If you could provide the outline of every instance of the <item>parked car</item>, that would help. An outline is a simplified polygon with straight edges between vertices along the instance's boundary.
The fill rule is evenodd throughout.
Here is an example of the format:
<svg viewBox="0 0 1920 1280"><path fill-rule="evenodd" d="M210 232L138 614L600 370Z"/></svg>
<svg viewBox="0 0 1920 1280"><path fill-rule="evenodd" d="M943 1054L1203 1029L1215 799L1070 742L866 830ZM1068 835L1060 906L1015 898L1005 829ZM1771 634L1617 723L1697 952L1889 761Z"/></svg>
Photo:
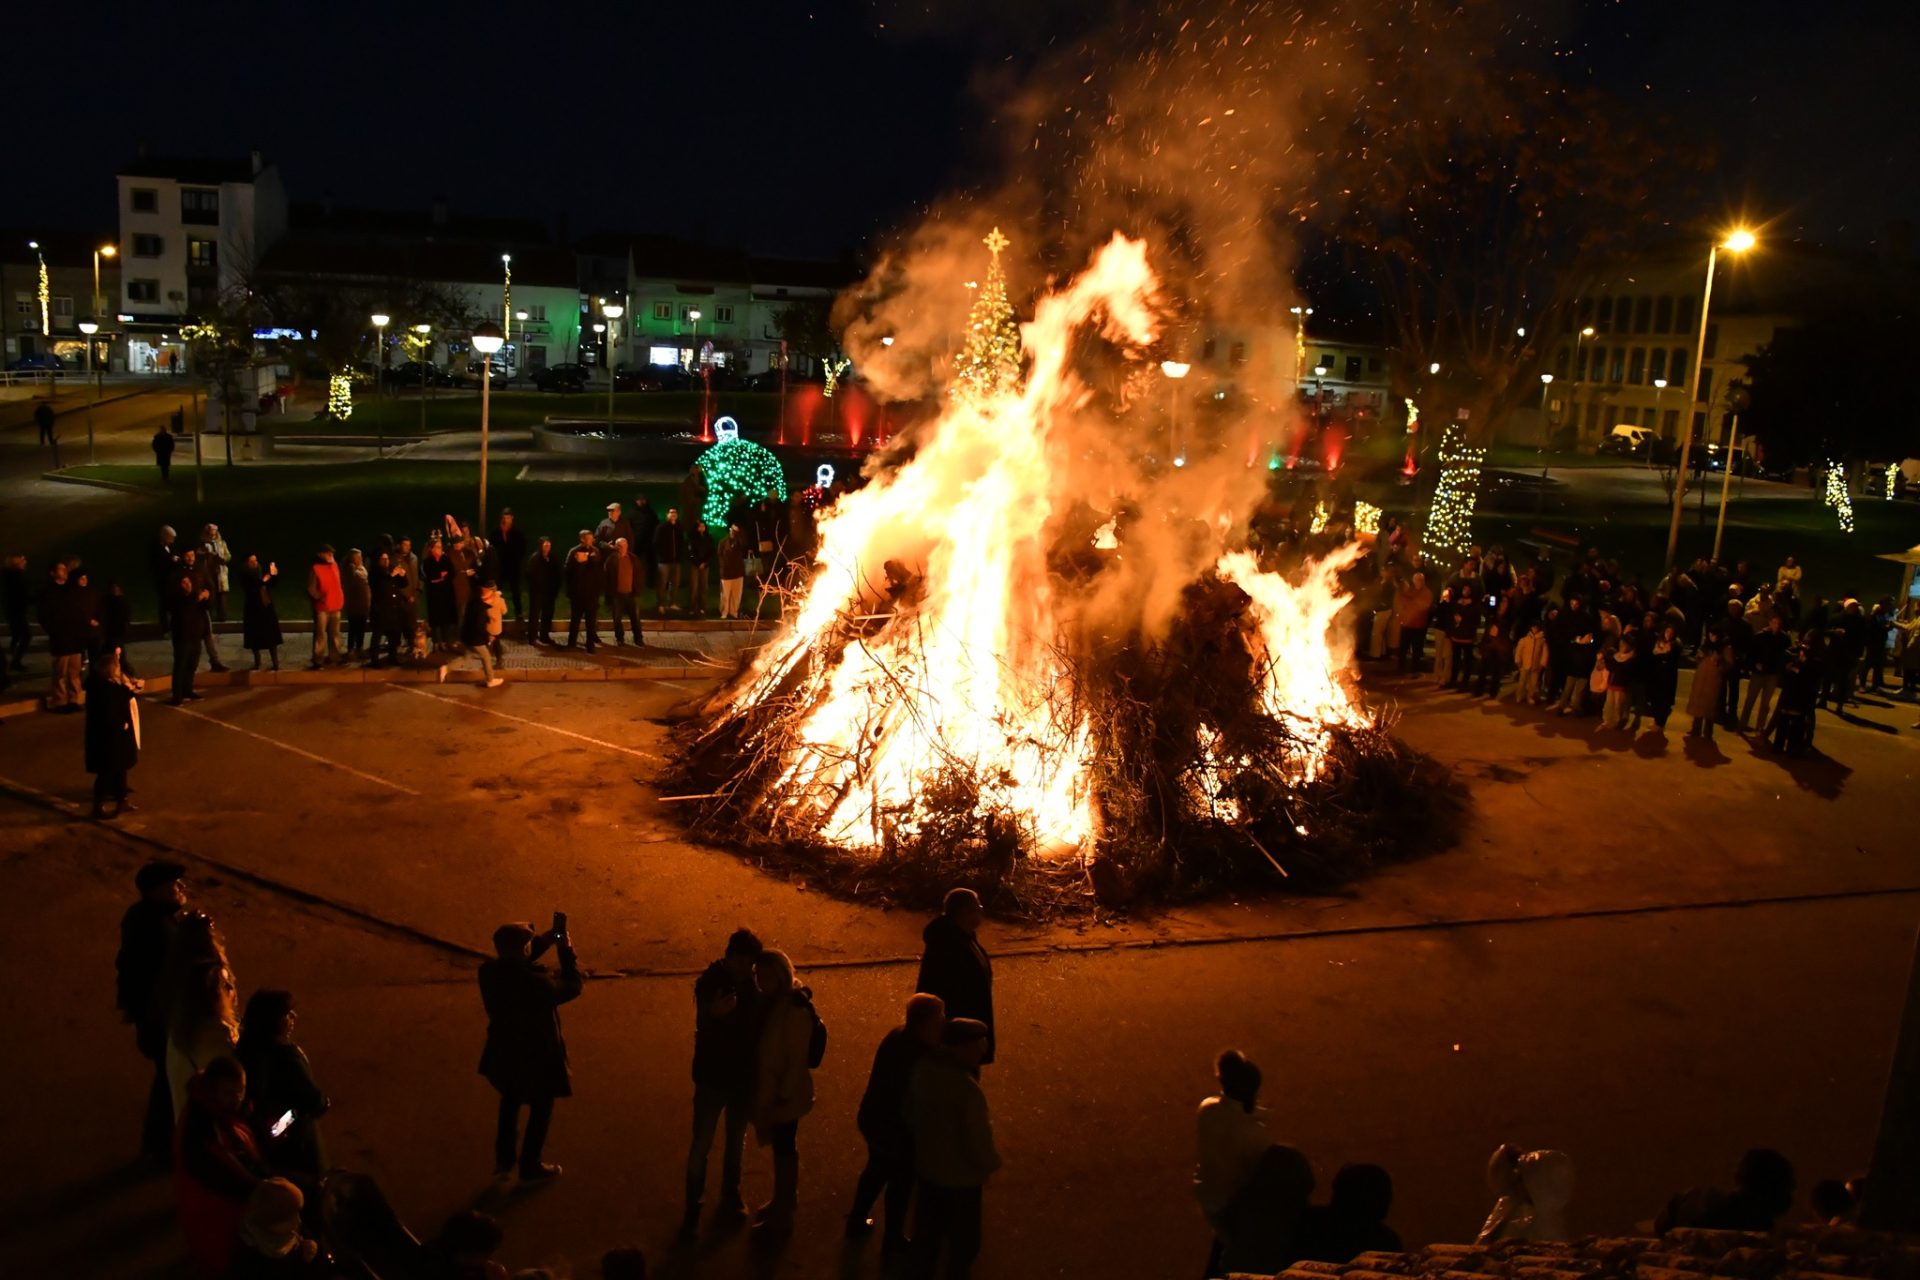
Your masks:
<svg viewBox="0 0 1920 1280"><path fill-rule="evenodd" d="M1701 444L1697 439L1691 451L1691 467L1696 471L1723 472L1731 470L1732 474L1742 476L1752 476L1758 473L1753 458L1744 447L1737 446L1730 451L1723 445L1716 443Z"/></svg>
<svg viewBox="0 0 1920 1280"><path fill-rule="evenodd" d="M616 388L620 390L647 391L681 390L692 384L689 376L677 366L644 365L630 368L624 367L617 369L615 375Z"/></svg>
<svg viewBox="0 0 1920 1280"><path fill-rule="evenodd" d="M1484 509L1513 511L1558 510L1567 504L1567 485L1562 481L1543 477L1534 472L1491 469L1482 469L1480 477L1480 504Z"/></svg>
<svg viewBox="0 0 1920 1280"><path fill-rule="evenodd" d="M535 387L542 392L579 392L585 390L591 379L591 374L585 366L575 363L560 363L533 371L532 376Z"/></svg>
<svg viewBox="0 0 1920 1280"><path fill-rule="evenodd" d="M64 362L58 355L47 352L26 354L6 365L7 372L45 373L55 377L65 376L66 368Z"/></svg>
<svg viewBox="0 0 1920 1280"><path fill-rule="evenodd" d="M455 386L479 390L484 371L491 369L489 380L494 388L504 387L510 380L510 372L502 361L489 366L486 362L476 360L463 369L453 371L450 376Z"/></svg>
<svg viewBox="0 0 1920 1280"><path fill-rule="evenodd" d="M409 361L387 370L385 377L386 384L393 387L424 386L450 387L455 385L455 379L445 370L432 362Z"/></svg>
<svg viewBox="0 0 1920 1280"><path fill-rule="evenodd" d="M1608 435L1598 446L1597 452L1603 455L1643 458L1649 455L1658 435L1652 428L1629 424L1618 424L1613 427Z"/></svg>

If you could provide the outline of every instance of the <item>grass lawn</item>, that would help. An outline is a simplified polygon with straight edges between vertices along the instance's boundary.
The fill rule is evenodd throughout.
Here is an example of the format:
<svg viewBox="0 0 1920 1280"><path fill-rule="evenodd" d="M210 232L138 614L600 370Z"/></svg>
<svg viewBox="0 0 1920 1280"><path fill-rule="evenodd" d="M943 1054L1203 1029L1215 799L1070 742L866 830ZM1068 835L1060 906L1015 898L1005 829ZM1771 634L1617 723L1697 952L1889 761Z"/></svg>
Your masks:
<svg viewBox="0 0 1920 1280"><path fill-rule="evenodd" d="M479 392L437 389L429 399L411 391L380 398L366 391L357 398L351 418L344 421L298 413L261 419L277 435L373 435L382 430L391 435L421 435L424 417L425 433L478 429L480 413ZM527 429L548 417L605 418L607 410L606 393L567 394L509 390L492 392L489 416L491 426L503 429ZM623 392L614 395L614 414L617 419L688 423L697 422L703 405L700 392ZM715 392L712 399L714 416L731 415L749 432L774 431L779 421L778 394L764 392Z"/></svg>
<svg viewBox="0 0 1920 1280"><path fill-rule="evenodd" d="M473 464L392 461L304 466L205 467L205 506L195 506L192 467L176 468L171 488L162 488L152 467L97 466L74 469L76 474L138 487L95 525L78 534L55 538L30 530L23 547L36 567L56 555L79 554L96 586L116 577L125 586L136 620L156 617L156 604L146 556L160 524L172 525L182 539L195 539L206 521L218 522L238 564L249 552L279 564L282 574L276 597L283 619L306 618L305 570L321 542L332 545L343 561L350 546L370 551L380 532L413 535L417 552L448 512L470 520L476 508L478 468ZM490 467L489 504L493 513L510 506L530 541L545 533L563 550L575 542L578 529L597 526L607 502L618 500L630 511L638 493L645 493L658 512L681 504L674 485L634 485L624 482L519 482L514 464ZM230 602L229 618L238 618L237 604Z"/></svg>

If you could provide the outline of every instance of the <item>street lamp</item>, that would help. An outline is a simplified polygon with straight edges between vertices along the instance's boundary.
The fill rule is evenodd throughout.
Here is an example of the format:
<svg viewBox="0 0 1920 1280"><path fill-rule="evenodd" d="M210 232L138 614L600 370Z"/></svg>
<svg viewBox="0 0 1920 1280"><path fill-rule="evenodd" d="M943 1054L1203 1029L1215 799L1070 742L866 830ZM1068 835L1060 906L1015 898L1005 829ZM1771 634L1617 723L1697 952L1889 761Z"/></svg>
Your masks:
<svg viewBox="0 0 1920 1280"><path fill-rule="evenodd" d="M692 342L691 355L692 360L698 361L699 357L698 336L698 325L703 313L697 308L693 308L687 313L692 326L691 331L691 338Z"/></svg>
<svg viewBox="0 0 1920 1280"><path fill-rule="evenodd" d="M1190 372L1190 363L1166 359L1160 365L1162 372L1170 381L1169 449L1173 456L1173 466L1182 467L1185 461L1184 451L1179 448L1178 439L1180 390L1179 384Z"/></svg>
<svg viewBox="0 0 1920 1280"><path fill-rule="evenodd" d="M95 404L99 395L99 387L95 374L93 336L98 332L100 325L90 318L79 322L77 327L87 340L87 374L92 386L92 396L88 401L86 418L90 465L96 463L93 414Z"/></svg>
<svg viewBox="0 0 1920 1280"><path fill-rule="evenodd" d="M1438 375L1441 367L1439 362L1431 362L1428 369L1429 375Z"/></svg>
<svg viewBox="0 0 1920 1280"><path fill-rule="evenodd" d="M427 357L419 361L422 390L420 398L420 430L424 437L427 429L427 409L428 393L431 387L431 344L429 337L432 326L427 323L419 323L412 326L414 332L419 335L422 342L422 356Z"/></svg>
<svg viewBox="0 0 1920 1280"><path fill-rule="evenodd" d="M503 266L503 301L502 322L507 334L511 335L511 318L512 314L511 291L511 253L502 253L501 258Z"/></svg>
<svg viewBox="0 0 1920 1280"><path fill-rule="evenodd" d="M117 255L117 246L110 244L95 247L93 254L93 288L94 300L93 309L95 316L104 312L100 280L100 260L103 256L111 258Z"/></svg>
<svg viewBox="0 0 1920 1280"><path fill-rule="evenodd" d="M1737 227L1722 241L1710 246L1699 320L1700 326L1693 369L1696 397L1705 380L1704 360L1712 289L1718 254L1722 249L1735 254L1745 253L1753 248L1757 242L1752 230ZM1692 437L1691 408L1681 434L1681 447L1675 479L1673 503L1665 562L1671 570L1675 563ZM1712 403L1708 401L1707 413L1710 417Z"/></svg>
<svg viewBox="0 0 1920 1280"><path fill-rule="evenodd" d="M1653 379L1652 384L1656 390L1654 412L1654 430L1664 437L1664 432L1662 426L1663 418L1662 409L1663 393L1668 384L1668 380L1663 377Z"/></svg>
<svg viewBox="0 0 1920 1280"><path fill-rule="evenodd" d="M614 359L618 328L617 321L624 315L624 306L611 302L603 302L601 310L606 319L606 340L604 355L608 370L609 381L608 398L608 428L610 437L613 429L615 378Z"/></svg>
<svg viewBox="0 0 1920 1280"><path fill-rule="evenodd" d="M483 355L479 490L478 497L478 522L475 527L483 530L487 528L487 494L489 451L489 429L491 366L493 356L501 350L504 340L500 327L487 320L478 326L471 335L472 348Z"/></svg>
<svg viewBox="0 0 1920 1280"><path fill-rule="evenodd" d="M520 338L514 349L513 367L510 380L517 377L523 370L526 362L525 354L526 350L527 326L529 312L525 310L517 310L513 313L520 326Z"/></svg>

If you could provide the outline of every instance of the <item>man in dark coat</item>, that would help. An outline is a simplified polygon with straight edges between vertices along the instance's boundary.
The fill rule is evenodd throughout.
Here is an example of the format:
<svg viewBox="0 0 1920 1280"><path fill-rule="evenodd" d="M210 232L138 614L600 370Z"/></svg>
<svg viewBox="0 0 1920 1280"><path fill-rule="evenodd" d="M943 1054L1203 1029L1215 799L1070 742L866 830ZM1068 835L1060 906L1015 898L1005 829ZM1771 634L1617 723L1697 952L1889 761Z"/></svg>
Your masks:
<svg viewBox="0 0 1920 1280"><path fill-rule="evenodd" d="M653 551L654 541L660 521L647 496L642 494L636 497L631 522L634 540L630 544L645 570L646 584L649 588L657 587L657 574Z"/></svg>
<svg viewBox="0 0 1920 1280"><path fill-rule="evenodd" d="M992 1063L995 1052L991 962L976 936L985 915L978 894L967 888L950 889L943 902L943 914L928 924L923 932L924 949L915 990L941 997L948 1018L972 1018L988 1027L988 1042L983 1062Z"/></svg>
<svg viewBox="0 0 1920 1280"><path fill-rule="evenodd" d="M858 1181L846 1228L848 1238L864 1237L874 1226L870 1213L884 1189L887 1203L883 1251L896 1255L906 1248L909 1205L916 1174L912 1138L905 1114L908 1089L916 1065L939 1047L946 1021L945 1007L939 997L920 991L907 1002L904 1022L887 1033L878 1046L857 1115L857 1126L868 1148L868 1159Z"/></svg>
<svg viewBox="0 0 1920 1280"><path fill-rule="evenodd" d="M82 709L81 669L91 636L93 620L87 611L88 601L70 577L68 563L57 560L51 567L39 603L39 620L47 639L53 663L53 677L47 705L50 710L71 713Z"/></svg>
<svg viewBox="0 0 1920 1280"><path fill-rule="evenodd" d="M653 546L654 557L659 567L657 602L663 617L668 607L677 607L677 599L682 577L682 565L687 553L687 528L680 523L678 508L668 510L665 520L656 529Z"/></svg>
<svg viewBox="0 0 1920 1280"><path fill-rule="evenodd" d="M501 511L497 527L490 540L490 553L497 561L495 576L501 591L509 604L515 619L524 620L521 592L522 580L522 568L527 556L526 534L517 526L512 508L506 508Z"/></svg>
<svg viewBox="0 0 1920 1280"><path fill-rule="evenodd" d="M128 773L137 764L139 749L139 717L136 696L138 683L122 673L120 648L116 647L97 656L90 669L85 710L84 749L86 770L95 776L93 818L116 817L133 806L128 802ZM110 798L116 806L110 815L105 807Z"/></svg>
<svg viewBox="0 0 1920 1280"><path fill-rule="evenodd" d="M125 911L120 926L120 947L116 959L116 1005L125 1021L135 1028L137 1049L155 1067L143 1126L142 1150L146 1158L164 1168L170 1164L174 1115L165 1066L166 1030L155 1006L159 978L177 921L186 904L185 867L172 861L153 861L140 868L134 880L140 898Z"/></svg>
<svg viewBox="0 0 1920 1280"><path fill-rule="evenodd" d="M163 425L158 427L150 443L163 484L170 483L170 467L176 444L173 434Z"/></svg>
<svg viewBox="0 0 1920 1280"><path fill-rule="evenodd" d="M585 647L590 654L598 646L597 615L603 580L601 560L590 531L580 530L578 545L569 552L564 570L564 579L570 603L569 636L566 647L575 648L583 624L586 632Z"/></svg>
<svg viewBox="0 0 1920 1280"><path fill-rule="evenodd" d="M174 570L178 561L174 545L175 531L169 526L162 525L159 529L155 541L150 544L148 550L149 571L158 604L158 620L163 631L169 627L171 595L174 584Z"/></svg>
<svg viewBox="0 0 1920 1280"><path fill-rule="evenodd" d="M478 979L489 1023L479 1070L499 1093L495 1176L511 1175L517 1159L522 1183L550 1180L561 1172L560 1166L541 1162L555 1099L571 1096L570 1076L558 1008L580 996L583 983L569 938L558 930L536 935L530 923L503 924L494 934L496 958L481 964ZM557 950L561 964L557 974L537 961L549 947ZM523 1105L529 1112L524 1144L518 1139L518 1114Z"/></svg>
<svg viewBox="0 0 1920 1280"><path fill-rule="evenodd" d="M552 644L552 629L557 598L559 593L562 565L551 538L543 536L525 562L524 575L528 593L529 612L526 616L526 638L529 643Z"/></svg>
<svg viewBox="0 0 1920 1280"><path fill-rule="evenodd" d="M59 449L55 427L55 415L50 405L44 401L35 408L33 416L38 428L38 442L49 446L52 451L52 464L54 469L60 469Z"/></svg>
<svg viewBox="0 0 1920 1280"><path fill-rule="evenodd" d="M746 1212L740 1189L744 1138L752 1118L757 1053L758 999L752 967L765 948L751 931L739 928L729 937L723 957L711 963L695 982L696 1022L692 1072L695 1089L692 1143L686 1165L686 1205L682 1231L690 1236L697 1229L713 1136L724 1113L725 1127L720 1212L735 1219Z"/></svg>
<svg viewBox="0 0 1920 1280"><path fill-rule="evenodd" d="M176 575L170 594L171 634L173 658L172 681L169 705L177 706L184 702L200 700L201 696L193 689L193 680L198 668L201 647L211 626L208 610L209 591L197 584L191 572L183 569Z"/></svg>

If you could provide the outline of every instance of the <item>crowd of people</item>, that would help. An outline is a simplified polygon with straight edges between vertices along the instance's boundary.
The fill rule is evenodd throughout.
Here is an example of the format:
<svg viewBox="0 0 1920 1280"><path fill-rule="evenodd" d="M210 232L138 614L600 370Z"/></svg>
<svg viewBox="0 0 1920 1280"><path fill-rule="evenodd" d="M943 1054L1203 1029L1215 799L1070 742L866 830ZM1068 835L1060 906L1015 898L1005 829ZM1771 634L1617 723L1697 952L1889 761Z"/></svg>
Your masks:
<svg viewBox="0 0 1920 1280"><path fill-rule="evenodd" d="M1898 605L1888 596L1867 605L1852 597L1827 598L1803 589L1804 571L1790 555L1773 573L1759 573L1746 561L1723 565L1703 559L1669 573L1650 589L1592 550L1559 575L1548 547L1527 564L1514 564L1501 547L1475 548L1451 566L1408 556L1389 530L1376 544L1373 583L1363 596L1358 650L1363 658L1392 664L1403 677L1425 676L1444 690L1577 716L1597 711L1599 731L1636 735L1649 723L1662 734L1677 707L1685 714L1688 736L1710 741L1717 727L1755 736L1779 752L1798 756L1812 749L1818 708L1844 709L1865 693L1890 693L1896 675L1902 699L1920 694L1920 598ZM1681 670L1692 671L1685 704L1679 702Z"/></svg>

